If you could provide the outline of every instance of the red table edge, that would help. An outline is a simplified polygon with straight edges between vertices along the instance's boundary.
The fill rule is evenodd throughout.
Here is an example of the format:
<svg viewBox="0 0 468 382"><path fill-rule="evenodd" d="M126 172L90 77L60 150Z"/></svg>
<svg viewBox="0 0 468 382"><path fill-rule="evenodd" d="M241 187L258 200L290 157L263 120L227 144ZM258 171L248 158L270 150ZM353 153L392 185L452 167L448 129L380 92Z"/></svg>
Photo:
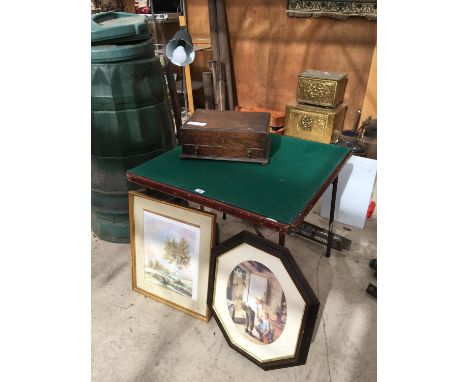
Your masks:
<svg viewBox="0 0 468 382"><path fill-rule="evenodd" d="M292 224L276 221L272 219L254 212L248 211L232 205L191 192L160 182L127 172L127 177L128 181L142 186L178 197L228 214L234 216L244 219L252 223L270 228L276 231L284 233L291 233L298 228L304 219L325 191L330 185L339 173L352 154L351 149L343 160L339 164L314 195L295 219Z"/></svg>

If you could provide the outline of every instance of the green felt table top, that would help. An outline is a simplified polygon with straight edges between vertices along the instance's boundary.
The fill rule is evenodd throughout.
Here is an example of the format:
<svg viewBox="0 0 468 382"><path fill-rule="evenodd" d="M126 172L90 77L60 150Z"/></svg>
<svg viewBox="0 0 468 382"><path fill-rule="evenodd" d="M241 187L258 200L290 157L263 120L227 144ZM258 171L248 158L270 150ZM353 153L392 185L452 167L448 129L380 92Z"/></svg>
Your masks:
<svg viewBox="0 0 468 382"><path fill-rule="evenodd" d="M251 163L197 159L180 159L180 146L140 165L128 171L129 173L188 191L250 211L280 222L291 224L315 194L333 173L349 152L347 148L313 142L285 136L271 135L272 139L269 164L265 165ZM204 190L203 194L195 190Z"/></svg>

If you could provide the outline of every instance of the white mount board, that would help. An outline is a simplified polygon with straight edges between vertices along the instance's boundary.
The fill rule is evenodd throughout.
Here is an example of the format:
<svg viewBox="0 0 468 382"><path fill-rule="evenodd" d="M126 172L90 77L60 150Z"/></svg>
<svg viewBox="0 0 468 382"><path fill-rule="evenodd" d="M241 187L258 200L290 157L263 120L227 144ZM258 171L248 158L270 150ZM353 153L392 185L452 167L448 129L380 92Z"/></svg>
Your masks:
<svg viewBox="0 0 468 382"><path fill-rule="evenodd" d="M371 198L377 171L377 161L372 159L355 156L352 156L342 169L338 177L338 183L334 219L336 221L362 229L365 223L368 208ZM322 205L320 213L322 217L329 218L332 189L331 184L323 195Z"/></svg>

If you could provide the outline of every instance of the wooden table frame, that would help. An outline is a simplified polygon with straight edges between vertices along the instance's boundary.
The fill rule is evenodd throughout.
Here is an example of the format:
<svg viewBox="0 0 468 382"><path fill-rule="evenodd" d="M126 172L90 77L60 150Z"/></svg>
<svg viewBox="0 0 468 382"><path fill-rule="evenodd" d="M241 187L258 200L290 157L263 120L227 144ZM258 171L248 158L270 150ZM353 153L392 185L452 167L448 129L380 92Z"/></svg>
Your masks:
<svg viewBox="0 0 468 382"><path fill-rule="evenodd" d="M326 257L330 256L332 244L334 215L338 177L339 173L352 154L351 150L330 175L318 190L314 193L309 201L291 224L286 223L273 220L262 215L219 201L203 196L199 194L178 188L168 184L163 183L127 172L127 177L128 181L139 185L193 202L206 207L214 209L223 213L223 219L228 214L248 221L254 224L272 229L279 232L279 244L284 246L286 234L292 234L300 225L304 219L326 190L331 184L333 184L328 232L328 236L326 253Z"/></svg>

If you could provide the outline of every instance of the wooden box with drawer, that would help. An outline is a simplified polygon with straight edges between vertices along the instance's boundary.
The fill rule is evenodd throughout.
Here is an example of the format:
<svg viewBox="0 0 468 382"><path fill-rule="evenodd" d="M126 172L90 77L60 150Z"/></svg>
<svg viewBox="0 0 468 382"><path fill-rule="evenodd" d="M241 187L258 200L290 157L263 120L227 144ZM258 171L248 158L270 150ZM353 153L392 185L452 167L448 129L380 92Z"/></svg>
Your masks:
<svg viewBox="0 0 468 382"><path fill-rule="evenodd" d="M180 128L180 143L182 147L181 158L193 158L251 162L267 164L269 160L271 138L268 135L270 117L268 113L258 112L252 112L246 113L234 111L205 110L200 109L195 111L187 122Z"/></svg>

